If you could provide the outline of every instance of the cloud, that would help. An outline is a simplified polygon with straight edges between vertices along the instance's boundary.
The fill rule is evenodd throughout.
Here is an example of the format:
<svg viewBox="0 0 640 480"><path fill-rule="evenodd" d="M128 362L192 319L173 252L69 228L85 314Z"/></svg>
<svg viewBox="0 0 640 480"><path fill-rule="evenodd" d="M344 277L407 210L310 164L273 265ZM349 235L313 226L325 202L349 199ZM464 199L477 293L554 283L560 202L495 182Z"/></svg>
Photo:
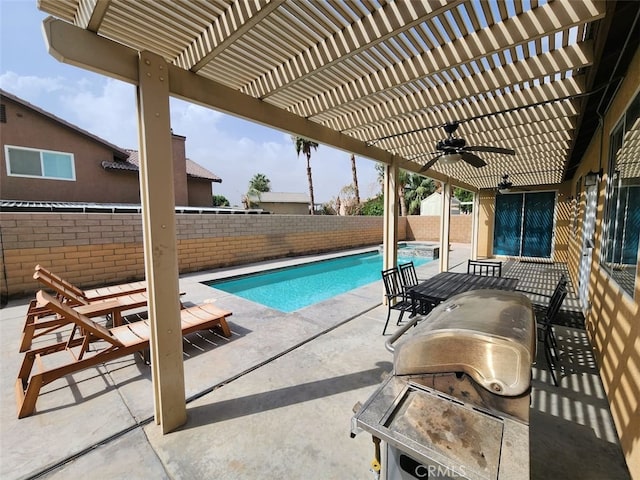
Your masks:
<svg viewBox="0 0 640 480"><path fill-rule="evenodd" d="M31 103L37 104L39 99L46 95L51 95L64 90L66 81L61 77L54 77L23 76L11 71L0 74L0 88L1 88L18 97Z"/></svg>
<svg viewBox="0 0 640 480"><path fill-rule="evenodd" d="M61 100L65 105L66 109L78 125L88 131L121 147L138 149L138 134L135 90L133 86L113 79L105 79L102 85L97 86L89 85L83 81L77 82L77 90L72 92L67 90L61 95Z"/></svg>

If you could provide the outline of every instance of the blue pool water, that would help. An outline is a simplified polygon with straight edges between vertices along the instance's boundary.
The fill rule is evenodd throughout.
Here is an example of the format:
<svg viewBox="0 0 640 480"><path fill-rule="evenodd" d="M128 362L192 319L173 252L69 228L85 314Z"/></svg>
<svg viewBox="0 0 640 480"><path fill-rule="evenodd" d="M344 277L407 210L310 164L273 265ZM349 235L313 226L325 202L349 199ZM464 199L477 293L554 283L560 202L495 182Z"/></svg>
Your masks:
<svg viewBox="0 0 640 480"><path fill-rule="evenodd" d="M365 253L322 261L224 280L206 282L207 285L284 312L291 312L330 298L356 288L381 279L382 257L379 253ZM429 259L417 257L406 258L398 256L398 263L413 261L416 266L428 263Z"/></svg>

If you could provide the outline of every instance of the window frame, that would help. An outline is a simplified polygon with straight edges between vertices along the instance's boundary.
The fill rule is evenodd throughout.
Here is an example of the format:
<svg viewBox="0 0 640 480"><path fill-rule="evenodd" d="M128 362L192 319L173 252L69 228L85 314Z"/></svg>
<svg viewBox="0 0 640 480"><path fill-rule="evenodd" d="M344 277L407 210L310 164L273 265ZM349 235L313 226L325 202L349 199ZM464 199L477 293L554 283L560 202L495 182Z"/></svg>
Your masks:
<svg viewBox="0 0 640 480"><path fill-rule="evenodd" d="M625 145L625 136L635 121L640 121L640 119L627 118L634 108L638 109L640 102L640 91L635 92L622 114L609 133L609 146L607 154L607 179L605 187L605 195L601 245L599 259L600 266L606 273L612 281L616 283L624 294L632 298L635 296L637 272L640 261L640 247L636 253L636 260L633 284L630 291L625 280L628 275L621 276L617 272L624 269L620 266L625 264L620 262L616 262L614 257L608 260L609 255L615 255L617 238L616 234L621 216L621 210L620 193L622 188L628 188L636 185L623 185L623 179L619 175L618 151L622 150ZM623 215L625 224L628 217L628 211L625 206ZM620 145L616 150L618 135Z"/></svg>
<svg viewBox="0 0 640 480"><path fill-rule="evenodd" d="M11 177L33 178L50 180L71 181L76 181L75 158L74 154L69 152L65 152L12 145L5 145L5 159L7 175ZM25 151L38 152L40 159L41 175L16 174L11 171L11 161L10 150L12 149ZM69 158L71 170L71 177L61 177L44 175L45 167L43 155L43 154L47 153L66 156Z"/></svg>

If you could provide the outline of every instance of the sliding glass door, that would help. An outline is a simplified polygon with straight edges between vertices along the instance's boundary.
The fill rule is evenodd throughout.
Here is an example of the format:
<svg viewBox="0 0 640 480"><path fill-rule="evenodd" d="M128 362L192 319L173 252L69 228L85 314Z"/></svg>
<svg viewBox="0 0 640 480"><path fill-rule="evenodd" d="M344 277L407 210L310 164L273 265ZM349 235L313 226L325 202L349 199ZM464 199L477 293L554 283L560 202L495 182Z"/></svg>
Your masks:
<svg viewBox="0 0 640 480"><path fill-rule="evenodd" d="M493 251L494 255L501 255L527 257L550 258L552 249L555 200L555 192L525 192L527 193L499 194L496 198Z"/></svg>

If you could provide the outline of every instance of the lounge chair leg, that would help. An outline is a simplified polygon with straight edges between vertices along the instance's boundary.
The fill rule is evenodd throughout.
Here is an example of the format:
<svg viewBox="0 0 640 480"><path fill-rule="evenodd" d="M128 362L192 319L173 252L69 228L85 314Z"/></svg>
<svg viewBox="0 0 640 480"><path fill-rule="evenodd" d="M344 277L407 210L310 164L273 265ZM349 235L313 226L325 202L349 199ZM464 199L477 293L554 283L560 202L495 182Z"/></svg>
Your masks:
<svg viewBox="0 0 640 480"><path fill-rule="evenodd" d="M31 377L31 378L28 382L26 390L24 390L22 378L18 378L16 382L16 397L18 408L18 418L23 418L32 414L35 409L36 402L43 383L42 375L38 374Z"/></svg>
<svg viewBox="0 0 640 480"><path fill-rule="evenodd" d="M220 319L219 327L220 327L222 331L224 336L228 338L231 337L232 334L227 322L226 321L226 317L225 319L224 317Z"/></svg>
<svg viewBox="0 0 640 480"><path fill-rule="evenodd" d="M404 310L401 310L400 313L399 317L397 321L397 326L399 326L404 314Z"/></svg>

